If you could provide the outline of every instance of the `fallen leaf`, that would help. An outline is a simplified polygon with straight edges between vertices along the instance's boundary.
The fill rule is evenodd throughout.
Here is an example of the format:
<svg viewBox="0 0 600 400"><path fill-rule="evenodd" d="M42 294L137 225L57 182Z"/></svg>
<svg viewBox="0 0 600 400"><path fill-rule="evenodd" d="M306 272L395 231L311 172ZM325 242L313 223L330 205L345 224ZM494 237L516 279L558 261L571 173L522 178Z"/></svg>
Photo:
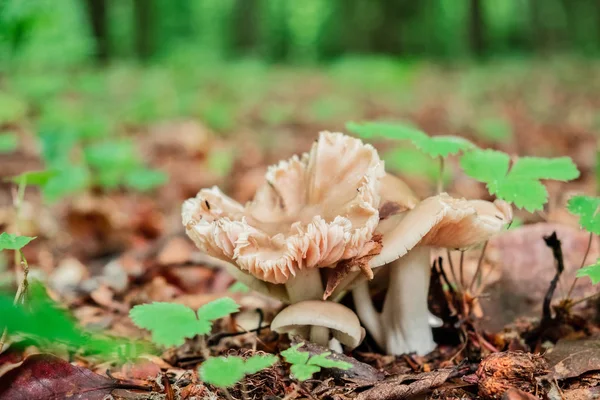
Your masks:
<svg viewBox="0 0 600 400"><path fill-rule="evenodd" d="M520 390L515 388L511 388L504 393L502 397L502 400L538 400L538 397L535 396L531 394Z"/></svg>
<svg viewBox="0 0 600 400"><path fill-rule="evenodd" d="M552 377L559 380L576 377L590 371L600 370L600 343L597 338L589 338L591 339L573 340L561 340L551 349L544 355L550 366Z"/></svg>
<svg viewBox="0 0 600 400"><path fill-rule="evenodd" d="M445 383L454 371L454 369L441 370L413 375L405 375L376 384L373 388L359 394L356 398L358 400L400 400L426 393L440 386Z"/></svg>
<svg viewBox="0 0 600 400"><path fill-rule="evenodd" d="M39 354L28 357L18 368L10 370L0 378L0 400L49 400L53 399L86 400L104 400L114 389L142 389L147 390L151 388L132 385L105 377L94 373L90 370L73 365L57 357L47 354Z"/></svg>

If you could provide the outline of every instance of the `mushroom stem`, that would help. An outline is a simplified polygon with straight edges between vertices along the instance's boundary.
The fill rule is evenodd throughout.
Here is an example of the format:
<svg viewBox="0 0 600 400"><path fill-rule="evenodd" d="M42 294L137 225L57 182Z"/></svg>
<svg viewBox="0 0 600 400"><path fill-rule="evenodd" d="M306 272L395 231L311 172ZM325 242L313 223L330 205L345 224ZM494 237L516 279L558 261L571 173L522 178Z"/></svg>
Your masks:
<svg viewBox="0 0 600 400"><path fill-rule="evenodd" d="M384 303L382 314L383 333L388 354L400 354L408 352L415 352L420 355L427 354L436 347L429 324L428 294L430 279L430 248L425 246L418 246L390 265L390 283Z"/></svg>
<svg viewBox="0 0 600 400"><path fill-rule="evenodd" d="M285 284L288 294L289 299L292 304L303 301L310 300L321 300L324 292L324 287L321 278L320 272L318 268L306 268L297 272L295 277L289 279ZM327 347L329 342L330 337L329 328L317 326L312 326L310 331L309 340L314 343Z"/></svg>
<svg viewBox="0 0 600 400"><path fill-rule="evenodd" d="M366 280L358 284L352 291L353 299L356 312L365 328L370 333L374 340L381 349L386 349L382 328L381 315L375 308L372 302L369 291L369 284Z"/></svg>

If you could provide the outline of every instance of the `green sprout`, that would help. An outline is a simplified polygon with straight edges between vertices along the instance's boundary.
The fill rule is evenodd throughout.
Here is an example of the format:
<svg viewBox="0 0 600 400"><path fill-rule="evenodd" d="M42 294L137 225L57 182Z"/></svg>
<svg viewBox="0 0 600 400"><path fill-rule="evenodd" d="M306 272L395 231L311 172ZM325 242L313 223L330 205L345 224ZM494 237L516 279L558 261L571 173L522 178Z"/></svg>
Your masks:
<svg viewBox="0 0 600 400"><path fill-rule="evenodd" d="M580 195L569 198L567 206L568 211L573 214L579 216L579 223L587 232L599 235L600 233L600 213L598 213L600 206L600 198Z"/></svg>
<svg viewBox="0 0 600 400"><path fill-rule="evenodd" d="M600 283L600 257L594 264L586 266L578 270L576 276L577 278L584 277L589 277L593 285Z"/></svg>
<svg viewBox="0 0 600 400"><path fill-rule="evenodd" d="M229 292L234 293L248 293L250 292L250 288L241 282L237 281L231 285L228 289Z"/></svg>
<svg viewBox="0 0 600 400"><path fill-rule="evenodd" d="M265 355L254 355L244 360L243 358L238 356L220 357L213 357L209 358L203 363L199 369L199 373L202 381L211 384L220 388L224 388L231 387L242 380L244 376L254 374L272 366L278 361L278 357L270 353Z"/></svg>
<svg viewBox="0 0 600 400"><path fill-rule="evenodd" d="M12 250L19 251L30 242L37 237L31 237L15 235L4 232L0 234L0 251L5 250Z"/></svg>
<svg viewBox="0 0 600 400"><path fill-rule="evenodd" d="M152 331L152 341L157 344L167 346L178 346L183 344L186 338L192 338L197 335L204 335L210 333L213 321L222 318L239 311L239 306L232 298L225 297L210 302L199 308L197 312L187 306L175 303L159 302L135 306L130 312L130 316L136 326Z"/></svg>
<svg viewBox="0 0 600 400"><path fill-rule="evenodd" d="M466 153L461 157L460 164L467 175L481 182L485 183L489 192L499 198L531 212L542 209L548 198L548 192L540 180L549 180L568 181L579 177L579 172L572 160L568 157L551 158L529 157L523 157L519 159L510 167L510 155L499 151L475 149Z"/></svg>
<svg viewBox="0 0 600 400"><path fill-rule="evenodd" d="M321 371L321 368L335 368L345 370L349 370L353 365L347 362L329 359L327 357L331 355L331 352L325 352L321 354L312 356L307 352L302 352L298 350L305 343L300 343L280 353L287 362L293 365L291 367L291 372L294 378L300 381L304 381L311 378L313 374Z"/></svg>
<svg viewBox="0 0 600 400"><path fill-rule="evenodd" d="M412 125L403 123L373 122L367 122L361 123L349 122L346 126L349 131L365 139L390 139L400 141L410 141L415 147L428 156L439 160L438 186L437 188L439 193L443 190L444 165L444 159L451 155L455 155L471 149L475 147L473 143L463 138L455 136L437 136L431 137Z"/></svg>

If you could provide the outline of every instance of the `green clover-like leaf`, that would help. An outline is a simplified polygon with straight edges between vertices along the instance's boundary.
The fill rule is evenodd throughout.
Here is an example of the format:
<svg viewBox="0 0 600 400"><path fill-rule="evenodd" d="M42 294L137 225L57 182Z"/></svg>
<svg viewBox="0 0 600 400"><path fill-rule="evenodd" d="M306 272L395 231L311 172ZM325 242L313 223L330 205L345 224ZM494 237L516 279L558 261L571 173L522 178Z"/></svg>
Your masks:
<svg viewBox="0 0 600 400"><path fill-rule="evenodd" d="M206 320L200 323L192 309L181 304L162 302L155 302L150 304L136 305L130 312L130 317L137 326L141 328L150 330L152 333L152 341L160 345L169 346L178 346L183 344L186 338L191 338L199 334L204 334L210 331L210 324L207 325Z"/></svg>
<svg viewBox="0 0 600 400"><path fill-rule="evenodd" d="M463 138L455 136L436 136L432 137L427 137L414 141L415 146L428 155L435 158L440 157L444 158L452 154L457 154L463 151L465 151L474 147L473 143Z"/></svg>
<svg viewBox="0 0 600 400"><path fill-rule="evenodd" d="M34 186L44 186L53 178L58 174L58 170L41 170L39 171L33 171L25 172L21 174L8 178L8 180L17 184L23 184Z"/></svg>
<svg viewBox="0 0 600 400"><path fill-rule="evenodd" d="M414 126L407 123L379 122L363 122L365 123L348 122L346 125L347 130L364 139L380 138L398 140L403 140L418 141L427 138L427 135Z"/></svg>
<svg viewBox="0 0 600 400"><path fill-rule="evenodd" d="M581 268L577 273L576 277L589 277L593 285L594 284L600 283L600 257L594 264Z"/></svg>
<svg viewBox="0 0 600 400"><path fill-rule="evenodd" d="M198 318L201 320L211 321L222 318L231 314L239 311L239 305L232 299L228 297L224 297L210 302L204 305L198 309Z"/></svg>
<svg viewBox="0 0 600 400"><path fill-rule="evenodd" d="M580 195L572 197L568 202L567 207L571 213L580 217L579 222L582 227L589 232L600 236L600 198L596 197L584 196Z"/></svg>
<svg viewBox="0 0 600 400"><path fill-rule="evenodd" d="M326 352L321 354L312 356L308 362L309 365L316 365L323 368L335 368L345 370L352 368L352 364L343 361L335 360L327 358L331 355L331 352Z"/></svg>
<svg viewBox="0 0 600 400"><path fill-rule="evenodd" d="M218 357L210 358L201 365L199 369L200 378L205 382L221 388L231 387L240 381L245 376L245 368L244 361L241 357L233 356L227 357Z"/></svg>
<svg viewBox="0 0 600 400"><path fill-rule="evenodd" d="M248 293L250 292L250 288L241 282L237 281L236 280L228 289L228 291L232 293Z"/></svg>
<svg viewBox="0 0 600 400"><path fill-rule="evenodd" d="M290 369L291 373L292 373L293 377L300 381L304 381L311 378L313 374L320 371L321 367L315 365L301 364L293 364Z"/></svg>
<svg viewBox="0 0 600 400"><path fill-rule="evenodd" d="M571 159L567 157L553 158L524 157L516 161L509 171L510 158L507 154L493 150L481 150L477 149L464 154L461 159L461 165L466 174L477 180L486 183L489 192L504 200L512 203L531 212L542 209L548 198L547 190L540 180L546 179L565 181L579 177L579 172Z"/></svg>
<svg viewBox="0 0 600 400"><path fill-rule="evenodd" d="M280 353L284 357L285 361L291 364L306 364L310 356L309 352L300 352L298 349L305 344L304 343L300 343Z"/></svg>
<svg viewBox="0 0 600 400"><path fill-rule="evenodd" d="M124 181L126 186L135 190L142 192L150 191L165 184L168 180L168 175L162 171L143 168L137 168L127 172L124 176Z"/></svg>
<svg viewBox="0 0 600 400"><path fill-rule="evenodd" d="M267 354L263 355L255 355L250 357L245 360L244 366L244 370L246 374L250 375L258 372L264 369L272 366L278 361L278 357L272 354Z"/></svg>
<svg viewBox="0 0 600 400"><path fill-rule="evenodd" d="M19 250L37 237L31 237L15 235L9 233L3 232L0 235L0 251L5 250Z"/></svg>

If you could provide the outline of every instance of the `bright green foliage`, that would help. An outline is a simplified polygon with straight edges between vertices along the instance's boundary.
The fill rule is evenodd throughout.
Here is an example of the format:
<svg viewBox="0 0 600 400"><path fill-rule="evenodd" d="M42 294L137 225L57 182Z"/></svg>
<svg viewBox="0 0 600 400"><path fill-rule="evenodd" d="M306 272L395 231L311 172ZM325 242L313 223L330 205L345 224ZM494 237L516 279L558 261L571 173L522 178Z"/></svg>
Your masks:
<svg viewBox="0 0 600 400"><path fill-rule="evenodd" d="M165 184L168 180L168 176L165 172L157 170L153 170L142 167L129 172L124 176L124 182L126 186L141 192L149 191Z"/></svg>
<svg viewBox="0 0 600 400"><path fill-rule="evenodd" d="M189 307L177 303L157 302L135 306L130 312L130 317L138 327L150 330L152 334L152 341L157 344L167 346L178 346L183 344L186 338L191 338L197 335L204 335L210 333L213 321L239 311L239 307L231 298L221 298L206 304L198 309L197 313Z"/></svg>
<svg viewBox="0 0 600 400"><path fill-rule="evenodd" d="M19 250L37 237L18 236L4 232L0 234L0 250Z"/></svg>
<svg viewBox="0 0 600 400"><path fill-rule="evenodd" d="M303 381L311 378L314 373L319 372L323 368L335 368L345 370L349 370L353 365L347 362L330 359L326 357L331 356L331 352L325 352L321 354L312 356L311 358L309 352L302 352L298 350L305 343L300 343L282 352L281 353L287 363L293 364L290 369L293 376L300 381Z"/></svg>
<svg viewBox="0 0 600 400"><path fill-rule="evenodd" d="M386 171L394 171L409 176L413 176L426 179L432 182L438 181L440 173L439 163L435 162L427 155L413 147L399 147L382 154L382 158L385 162ZM443 175L444 183L450 180L450 171L445 168Z"/></svg>
<svg viewBox="0 0 600 400"><path fill-rule="evenodd" d="M228 291L234 293L246 293L250 292L250 289L244 284L238 281L234 283L229 287Z"/></svg>
<svg viewBox="0 0 600 400"><path fill-rule="evenodd" d="M27 104L21 99L9 93L4 92L0 92L0 125L2 125L13 122L16 122L25 117L27 113Z"/></svg>
<svg viewBox="0 0 600 400"><path fill-rule="evenodd" d="M10 153L14 151L18 148L18 138L16 134L12 133L0 133L0 154L6 153Z"/></svg>
<svg viewBox="0 0 600 400"><path fill-rule="evenodd" d="M51 179L57 175L58 171L54 170L41 170L39 171L32 171L26 172L16 176L9 178L9 180L17 184L22 184L36 186L43 186L47 184Z"/></svg>
<svg viewBox="0 0 600 400"><path fill-rule="evenodd" d="M509 122L503 119L499 118L486 118L488 119L483 119L478 122L476 128L478 133L484 138L496 142L505 143L511 140L513 133L512 127Z"/></svg>
<svg viewBox="0 0 600 400"><path fill-rule="evenodd" d="M588 276L593 284L600 283L600 257L594 264L581 268L577 273L576 277L583 277Z"/></svg>
<svg viewBox="0 0 600 400"><path fill-rule="evenodd" d="M231 387L240 381L244 376L256 373L275 364L278 360L277 356L269 354L267 355L255 355L245 360L241 357L236 356L222 357L213 357L206 360L199 369L199 373L202 380L207 383L223 388Z"/></svg>
<svg viewBox="0 0 600 400"><path fill-rule="evenodd" d="M59 200L67 196L84 191L88 188L91 178L89 170L86 167L78 165L73 165L69 167L58 171L56 175L45 184L42 188L42 192L46 201L51 203Z"/></svg>
<svg viewBox="0 0 600 400"><path fill-rule="evenodd" d="M526 157L518 159L509 170L510 164L510 158L508 154L493 150L482 150L478 149L465 153L461 158L460 163L466 174L479 181L486 183L489 192L504 200L514 204L531 212L542 209L548 198L547 190L540 180L547 179L566 181L579 177L579 172L570 157L550 158Z"/></svg>
<svg viewBox="0 0 600 400"><path fill-rule="evenodd" d="M72 351L81 351L87 354L112 359L116 357L128 359L134 358L141 354L151 352L151 348L147 345L127 339L114 338L86 331L79 327L70 315L50 298L42 284L32 279L27 292L27 302L26 306L19 304L13 305L13 293L0 293L0 329L6 328L9 334L25 337L35 343L44 350L52 351L59 346L65 346Z"/></svg>
<svg viewBox="0 0 600 400"><path fill-rule="evenodd" d="M381 138L397 140L406 140L410 141L419 149L431 157L446 157L451 154L456 154L474 147L472 143L466 139L454 136L440 136L430 137L412 125L396 123L368 122L360 124L351 122L346 125L348 130L366 139L377 138Z"/></svg>
<svg viewBox="0 0 600 400"><path fill-rule="evenodd" d="M582 227L589 232L600 236L600 215L599 211L600 205L600 198L587 196L578 195L569 199L567 206L568 209L571 213L580 217L579 222Z"/></svg>

